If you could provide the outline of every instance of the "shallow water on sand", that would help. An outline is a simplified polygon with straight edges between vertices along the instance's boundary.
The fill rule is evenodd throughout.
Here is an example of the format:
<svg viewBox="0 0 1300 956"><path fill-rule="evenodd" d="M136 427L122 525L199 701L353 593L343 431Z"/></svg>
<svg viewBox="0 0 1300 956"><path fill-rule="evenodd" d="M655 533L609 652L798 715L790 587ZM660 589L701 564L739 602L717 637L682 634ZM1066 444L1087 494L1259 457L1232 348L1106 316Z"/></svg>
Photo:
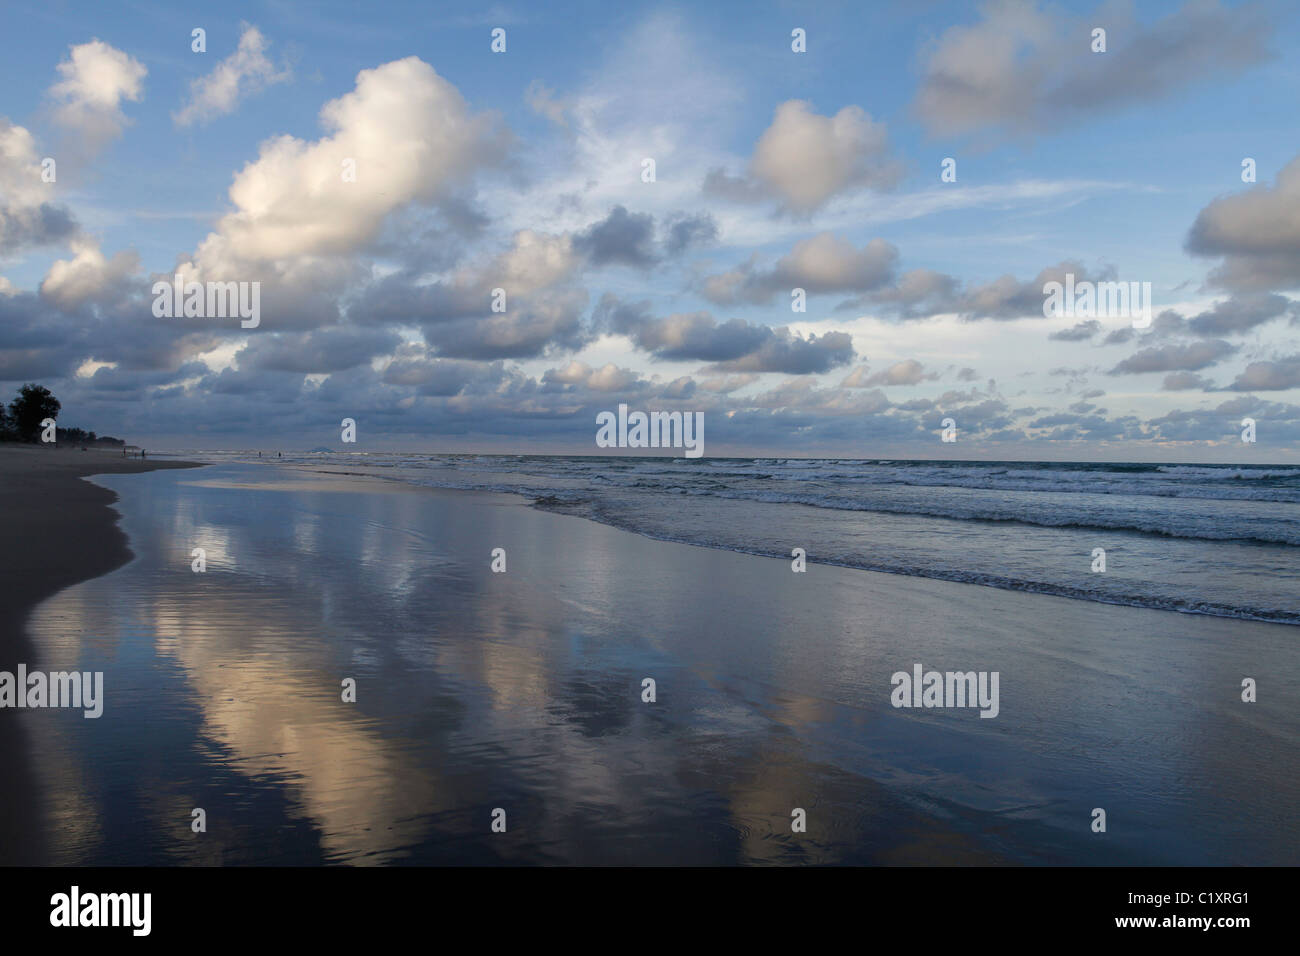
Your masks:
<svg viewBox="0 0 1300 956"><path fill-rule="evenodd" d="M224 465L204 470L95 478L116 491L136 560L115 572L62 592L36 610L31 626L41 668L104 671L106 707L97 721L71 711L21 712L41 768L54 862L99 864L228 863L1295 863L1300 860L1300 671L1291 627L1103 605L824 566L793 575L788 562L650 540L589 521L530 509L517 498L337 478L266 466ZM1000 672L1000 715L890 707L891 674L919 662L934 669ZM1259 679L1259 703L1239 702L1242 676ZM492 548L507 550L507 573L491 573ZM1091 832L1093 807L1108 811L1107 833ZM793 809L807 811L807 833L791 833ZM191 832L192 809L206 810L207 832ZM192 572L192 548L205 549L207 571ZM356 679L356 703L341 700L343 679ZM642 702L645 677L656 680L657 701ZM493 809L505 810L506 833L492 832Z"/></svg>
<svg viewBox="0 0 1300 956"><path fill-rule="evenodd" d="M418 485L520 494L544 507L665 540L782 558L796 538L813 562L1116 604L1300 626L1300 465L1164 465L1145 463L990 462L416 454L348 452L296 454L293 465L325 473L375 476ZM200 452L193 460L253 463L247 452Z"/></svg>

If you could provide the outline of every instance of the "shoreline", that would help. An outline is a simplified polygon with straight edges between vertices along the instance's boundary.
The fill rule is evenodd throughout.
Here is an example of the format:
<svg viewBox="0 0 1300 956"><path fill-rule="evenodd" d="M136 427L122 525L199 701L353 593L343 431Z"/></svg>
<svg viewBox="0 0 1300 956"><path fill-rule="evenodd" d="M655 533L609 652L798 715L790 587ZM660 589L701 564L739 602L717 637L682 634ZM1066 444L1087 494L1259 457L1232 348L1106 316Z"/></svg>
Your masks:
<svg viewBox="0 0 1300 956"><path fill-rule="evenodd" d="M824 565L825 574L791 576L785 561L671 541L534 507L525 495L416 485L377 475L323 475L292 462L268 472L237 466L194 481L160 476L117 485L123 508L111 488L74 478L187 466L182 462L81 461L71 453L27 452L65 466L62 492L30 465L22 516L65 572L25 597L18 638L59 654L79 647L71 611L53 602L32 623L31 608L58 590L110 572L136 555L143 565L101 592L148 580L153 607L185 608L183 637L152 645L173 669L188 674L205 733L219 738L241 774L296 781L290 815L271 810L256 822L279 834L304 819L329 838L328 863L398 852L382 839L393 820L411 829L402 847L464 810L457 800L431 810L424 799L457 748L417 749L406 703L387 713L384 701L437 700L440 734L471 734L475 758L459 775L500 774L490 789L508 785L564 809L603 794L612 839L681 827L684 800L717 837L738 834L737 857L753 863L788 847L749 842L748 833L767 833L788 791L802 803L854 808L825 849L828 860L886 863L1143 864L1182 859L1161 823L1172 813L1194 832L1228 779L1276 747L1289 700L1274 694L1242 714L1231 701L1240 673L1288 675L1283 641L1272 624L1236 621L1230 646L1220 617L1186 616L956 582ZM999 721L888 707L888 674L916 662L1000 670L1008 707ZM171 582L159 575L176 529L166 516L217 502L223 565L230 587L194 591L188 572ZM9 788L5 862L48 860L34 824L47 816L34 782L23 796ZM366 695L361 728L336 711L337 690L302 677L343 668L364 684L406 673L409 687ZM73 491L105 521L93 556L77 551L87 533L67 507L53 536L39 513L42 497ZM1077 807L1107 803L1126 819L1131 837L1090 851L1075 833ZM553 785L532 779L536 740L564 740L563 754L588 756ZM653 719L640 716L643 702L616 690L646 672L661 676L675 703ZM473 559L487 529L511 554L508 578ZM377 610L430 635L414 643L375 636ZM281 495L361 495L354 505L284 509ZM1292 785L1277 779L1246 819L1272 818ZM1138 785L1130 764L1182 782L1178 796ZM475 845L464 860L437 842L421 846L424 862L472 862ZM121 752L91 748L81 750L119 780ZM32 740L19 736L15 780L29 780ZM325 597L273 584L300 581L306 567ZM1235 852L1209 840L1202 858L1237 863ZM321 640L302 643L300 631L324 612ZM608 779L610 761L637 782L630 792ZM394 789L425 795L411 804L374 796ZM92 585L70 603L107 607ZM480 738L451 716L463 712L487 729ZM528 845L518 859L542 861L552 848ZM356 573L355 560L384 565L377 578ZM723 736L739 749L720 759L712 743ZM975 765L965 759L977 742L986 756ZM138 623L118 623L123 635L136 636ZM630 591L605 584L636 579ZM635 843L652 860L661 850ZM1067 728L1075 744L1059 752Z"/></svg>
<svg viewBox="0 0 1300 956"><path fill-rule="evenodd" d="M1019 582L989 577L977 579L956 574L914 572L895 568L852 563L808 555L804 559L808 565L934 581L984 588L1016 594L1038 595L1085 603L1212 618L1228 621L1244 621L1300 628L1300 619L1283 619L1255 613L1230 613L1224 610L1184 606L1169 606L1097 596L1080 589L1040 584L1027 586ZM577 518L657 541L787 562L791 559L787 554L756 548L752 549L687 539L631 527L613 520L572 512L544 498L538 499L519 492L485 492L511 494L526 500L529 506L543 512Z"/></svg>
<svg viewBox="0 0 1300 956"><path fill-rule="evenodd" d="M201 463L124 458L115 452L14 446L0 446L0 578L7 583L0 601L0 670L13 670L18 663L33 664L33 646L25 626L37 605L65 588L105 574L129 562L133 556L126 533L119 527L119 514L111 507L118 499L117 493L82 478L100 474L138 473L164 469L202 467ZM40 860L43 835L35 824L43 818L30 762L32 755L19 722L0 718L0 764L6 768L6 812L0 815L0 847L4 847L4 865L24 865Z"/></svg>
<svg viewBox="0 0 1300 956"><path fill-rule="evenodd" d="M1107 594L1068 584L1006 577L987 572L956 571L940 568L914 569L854 560L840 560L811 550L804 556L808 565L967 585L1015 594L1033 594L1079 602L1227 621L1238 621L1300 627L1300 611L1243 604L1239 606L1167 596L1154 598L1137 594ZM507 495L538 511L580 519L656 541L786 562L792 557L787 551L759 545L748 546L712 540L701 540L679 533L668 533L634 524L613 515L585 513L573 503L537 490L501 487L478 487L436 482L425 482L372 470L343 468L335 463L269 460L268 464L318 475L346 478L371 478L416 488ZM1033 530L1058 530L1053 526L985 518L951 519L946 516L892 512L846 511L845 516L877 514L905 520L911 518L950 520L992 527L1011 526ZM1088 529L1100 538L1131 535L1165 541L1159 534L1098 526ZM1215 544L1236 545L1236 539L1206 539ZM823 511L818 505L795 503L795 507ZM1278 542L1262 542L1272 547Z"/></svg>

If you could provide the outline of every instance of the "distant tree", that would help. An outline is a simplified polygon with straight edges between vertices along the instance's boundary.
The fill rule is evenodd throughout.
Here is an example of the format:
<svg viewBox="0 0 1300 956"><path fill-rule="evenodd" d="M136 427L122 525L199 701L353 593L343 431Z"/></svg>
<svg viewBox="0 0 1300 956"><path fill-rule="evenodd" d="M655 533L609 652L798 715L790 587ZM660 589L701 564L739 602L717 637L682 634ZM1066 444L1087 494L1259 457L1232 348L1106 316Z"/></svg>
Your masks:
<svg viewBox="0 0 1300 956"><path fill-rule="evenodd" d="M4 406L0 403L0 441L4 441L13 440L14 436L11 430L7 412Z"/></svg>
<svg viewBox="0 0 1300 956"><path fill-rule="evenodd" d="M21 441L36 441L41 431L41 422L47 418L56 419L62 405L46 387L28 383L22 386L17 397L10 403L9 410L13 420L13 427Z"/></svg>

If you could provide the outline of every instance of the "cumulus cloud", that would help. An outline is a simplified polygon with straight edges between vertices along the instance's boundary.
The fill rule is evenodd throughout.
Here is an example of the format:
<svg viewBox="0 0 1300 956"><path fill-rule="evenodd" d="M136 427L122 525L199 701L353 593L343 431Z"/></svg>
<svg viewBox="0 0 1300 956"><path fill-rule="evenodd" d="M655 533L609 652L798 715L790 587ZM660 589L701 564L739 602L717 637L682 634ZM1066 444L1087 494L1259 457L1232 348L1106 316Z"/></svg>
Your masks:
<svg viewBox="0 0 1300 956"><path fill-rule="evenodd" d="M1283 439L1300 437L1300 406L1263 400L1253 395L1239 395L1211 409L1182 410L1177 409L1146 423L1150 437L1162 440L1184 441L1225 440L1235 445L1239 444L1240 421L1243 415L1269 421L1269 434Z"/></svg>
<svg viewBox="0 0 1300 956"><path fill-rule="evenodd" d="M471 184L478 171L502 163L512 138L495 115L472 113L456 88L418 58L410 57L359 72L355 90L324 105L319 118L330 134L310 143L285 134L262 143L258 157L237 175L228 193L236 208L220 220L215 231L201 243L189 268L200 274L236 278L264 265L298 257L339 256L356 251L376 236L386 216L409 204L443 202ZM355 164L355 181L344 181L345 161Z"/></svg>
<svg viewBox="0 0 1300 956"><path fill-rule="evenodd" d="M191 82L189 99L182 108L173 114L173 121L179 126L206 123L217 117L234 112L241 100L268 86L289 79L289 69L277 70L265 53L268 42L262 33L254 26L243 24L236 51L217 65L212 72Z"/></svg>
<svg viewBox="0 0 1300 956"><path fill-rule="evenodd" d="M1005 275L994 281L969 290L960 297L956 309L967 319L989 318L998 319L1011 319L1027 317L1042 317L1045 298L1043 287L1048 282L1064 283L1067 274L1073 274L1076 284L1083 281L1106 281L1114 279L1114 269L1091 271L1078 262L1068 260L1044 269L1033 279L1027 282L1020 282L1010 275Z"/></svg>
<svg viewBox="0 0 1300 956"><path fill-rule="evenodd" d="M965 286L956 277L927 269L915 269L904 272L895 279L888 274L866 292L841 304L839 310L854 308L880 310L903 319L921 319L942 314L956 314L968 321L987 319L1006 320L1025 318L1043 318L1044 285L1049 282L1065 282L1066 274L1073 274L1075 282L1112 280L1115 276L1114 268L1089 269L1079 262L1067 260L1041 270L1033 279L1022 281L1008 274L986 283ZM1081 336L1086 339L1090 326L1082 325L1056 333L1051 337ZM887 253L892 260L898 254L890 245Z"/></svg>
<svg viewBox="0 0 1300 956"><path fill-rule="evenodd" d="M1245 369L1228 388L1235 391L1262 391L1300 388L1300 353L1273 360L1252 362Z"/></svg>
<svg viewBox="0 0 1300 956"><path fill-rule="evenodd" d="M632 214L622 205L614 207L606 218L574 237L574 246L595 265L622 264L645 268L654 264L658 259L654 246L654 218L647 214Z"/></svg>
<svg viewBox="0 0 1300 956"><path fill-rule="evenodd" d="M1211 309L1188 320L1187 327L1193 333L1206 337L1244 333L1291 311L1292 302L1284 296L1273 294L1244 294L1216 303Z"/></svg>
<svg viewBox="0 0 1300 956"><path fill-rule="evenodd" d="M581 348L594 334L580 321L587 304L587 291L570 287L569 281L582 261L570 237L521 230L513 236L509 247L486 261L461 267L442 280L428 281L410 272L396 273L369 283L348 306L349 320L366 325L395 324L420 327L427 342L442 355L470 359L525 358L538 356L562 348ZM505 312L492 312L495 288L505 291Z"/></svg>
<svg viewBox="0 0 1300 956"><path fill-rule="evenodd" d="M0 255L14 254L26 248L63 241L74 235L77 227L69 210L51 202L53 185L42 181L41 157L37 153L34 139L28 130L0 116Z"/></svg>
<svg viewBox="0 0 1300 956"><path fill-rule="evenodd" d="M338 372L368 363L372 358L390 353L400 342L398 335L388 330L364 329L343 326L324 328L296 334L269 334L250 337L248 344L235 358L241 368L311 374Z"/></svg>
<svg viewBox="0 0 1300 956"><path fill-rule="evenodd" d="M773 331L768 326L756 325L740 319L732 319L719 324L708 312L678 313L660 319L637 314L610 312L610 331L629 336L637 347L662 359L673 360L721 361L739 358L757 350Z"/></svg>
<svg viewBox="0 0 1300 956"><path fill-rule="evenodd" d="M1115 421L1096 414L1058 413L1041 417L1030 422L1028 428L1036 430L1035 438L1051 441L1114 440L1136 436L1137 420L1130 416Z"/></svg>
<svg viewBox="0 0 1300 956"><path fill-rule="evenodd" d="M945 312L957 311L960 307L958 296L961 284L955 277L929 269L914 269L902 273L895 282L843 304L840 308L863 307L881 307L903 319L922 318Z"/></svg>
<svg viewBox="0 0 1300 956"><path fill-rule="evenodd" d="M913 385L938 379L938 373L926 373L923 364L913 358L893 364L881 372L870 374L867 366L861 366L857 368L841 382L841 387L856 388L879 386L890 386Z"/></svg>
<svg viewBox="0 0 1300 956"><path fill-rule="evenodd" d="M839 387L844 388L859 388L866 387L870 372L869 366L864 364L857 367L847 376L842 380Z"/></svg>
<svg viewBox="0 0 1300 956"><path fill-rule="evenodd" d="M97 39L71 47L69 57L56 66L61 78L51 87L50 93L56 104L54 118L57 123L76 132L83 142L93 149L119 136L128 121L121 109L122 100L139 101L143 93L143 82L148 71L141 63L123 52Z"/></svg>
<svg viewBox="0 0 1300 956"><path fill-rule="evenodd" d="M794 378L748 400L746 404L759 409L781 410L790 413L798 413L799 417L808 416L806 421L811 421L816 416L852 417L883 414L894 406L878 388L870 391L849 391L832 388L821 388L808 378Z"/></svg>
<svg viewBox="0 0 1300 956"><path fill-rule="evenodd" d="M1115 274L1066 260L1028 280L1010 274L980 285L928 268L900 271L900 250L856 231L877 217L860 191L889 188L901 173L882 125L853 106L823 117L800 100L780 105L747 161L722 171L732 127L714 121L739 100L679 68L666 86L644 83L644 59L615 50L626 83L564 99L537 84L526 95L532 108L569 131L547 135L545 160L511 166L512 135L494 115L475 111L449 82L413 56L360 72L354 90L325 105L317 135L273 137L234 178L227 212L179 267L190 279L262 279L264 324L255 336L202 321L151 322L145 278L132 251L111 255L83 236L40 179L39 152L28 131L0 119L0 255L48 241L72 241L35 292L21 292L0 278L0 376L53 377L61 399L94 394L130 410L119 427L155 427L136 408L185 430L247 421L273 403L287 429L363 411L377 434L567 435L590 407L611 407L622 396L685 401L714 415L728 442L757 441L774 450L874 436L933 442L943 415L956 417L965 437L1052 440L1145 438L1132 417L1114 417L1082 389L1099 368L1069 369L1070 380L1045 378L1043 368L1016 369L1015 335L938 320L919 339L876 318L1040 319L1046 281L1104 281ZM1235 294L1192 318L1166 311L1149 330L1117 329L1113 341L1134 343L1112 374L1153 373L1167 393L1215 389L1199 371L1241 351L1255 360L1228 386L1238 392L1295 388L1299 357L1271 342L1231 345L1296 311L1280 291L1300 260L1289 211L1268 218L1266 206L1291 202L1288 167L1258 209L1209 204L1188 246L1266 282L1223 284ZM820 334L695 311L678 282L635 282L663 309L606 296L592 312L584 276L604 267L651 270L719 238L725 225L726 258L692 271L690 292L725 307L770 304L796 288L868 311L846 332ZM1081 114L1088 96L1110 109L1125 102L1134 74L1168 92L1164 67L1111 57L1126 76L1086 75L1042 59L1061 21L1034 8L1046 25L1038 47L1032 21L1014 38L1016 67L1045 62L1044 87L998 92L999 50L989 60L990 114L961 129L1039 131L1045 102ZM175 123L198 124L233 111L255 90L280 79L261 33L246 27L236 52L181 96ZM92 111L75 51L55 100L110 136L122 129L122 106L143 94L143 68ZM1048 329L1058 342L1102 341L1103 322L1050 322L1027 347L1030 361ZM684 30L651 35L634 49L689 66L695 54L675 45ZM1015 379L1015 413L968 363L984 349L995 352L987 372ZM703 179L710 192L756 205L714 216L693 206ZM491 192L484 170L528 170L527 193ZM1175 415L1152 433L1203 436L1207 420ZM628 157L657 156L661 185L643 189ZM886 353L921 358L859 366L854 340ZM644 372L652 361L698 364L667 383ZM957 390L893 404L887 397L930 393L916 386L942 377ZM817 211L854 237L796 227ZM1184 36L1172 46L1204 64L1199 44ZM1131 31L1111 27L1112 53L1128 49ZM1021 92L1028 98L1024 124L1006 112ZM613 270L596 278L626 289L630 276ZM994 255L992 244L975 258L956 256L963 270ZM497 286L509 296L505 313L490 311ZM1142 407L1127 388L1107 404ZM605 333L598 360L580 351ZM344 179L344 160L355 160L356 182Z"/></svg>
<svg viewBox="0 0 1300 956"><path fill-rule="evenodd" d="M782 372L800 374L828 371L852 361L854 354L851 337L847 333L835 332L804 337L784 327L775 328L735 318L720 323L708 312L680 313L661 318L651 316L645 303L627 304L608 294L603 297L594 314L595 323L600 330L629 337L638 348L662 360L711 362L713 372Z"/></svg>
<svg viewBox="0 0 1300 956"><path fill-rule="evenodd" d="M482 275L459 282L413 284L407 276L394 276L368 287L348 311L350 318L367 325L394 324L419 327L429 345L445 356L471 359L532 358L562 348L581 349L594 335L581 321L588 299L586 290L561 287L540 289L528 294L507 293L507 311L498 314L490 311L490 276Z"/></svg>
<svg viewBox="0 0 1300 956"><path fill-rule="evenodd" d="M933 135L948 136L1000 130L1022 135L1057 129L1081 116L1112 111L1124 106L1173 94L1209 78L1230 76L1268 59L1268 26L1255 3L1227 9L1213 0L1192 0L1152 24L1138 24L1124 8L1112 6L1082 19L1043 9L1033 0L999 0L986 4L977 23L949 27L926 54L922 68L923 76L912 108ZM1091 33L1094 26L1107 29L1107 50L1103 55L1091 51Z"/></svg>
<svg viewBox="0 0 1300 956"><path fill-rule="evenodd" d="M522 381L521 374L506 369L501 361L487 363L457 359L439 358L431 354L425 346L417 343L406 343L399 347L383 371L382 380L386 385L415 387L420 395L449 397L466 393L492 393L504 387L518 387Z"/></svg>
<svg viewBox="0 0 1300 956"><path fill-rule="evenodd" d="M1229 289L1247 291L1285 290L1300 287L1300 156L1289 162L1279 173L1274 187L1262 185L1241 193L1216 199L1200 211L1188 234L1185 248L1194 255L1223 258L1221 264L1210 273L1209 283Z"/></svg>
<svg viewBox="0 0 1300 956"><path fill-rule="evenodd" d="M761 269L753 259L732 271L704 278L699 292L706 298L718 305L745 303L760 304L768 302L779 292L788 296L794 288L803 288L807 294L861 292L879 287L890 280L899 254L896 247L882 239L873 239L859 250L845 240L830 233L822 233L799 242L770 269Z"/></svg>
<svg viewBox="0 0 1300 956"><path fill-rule="evenodd" d="M18 291L0 296L0 381L69 376L86 356L85 331L35 294Z"/></svg>
<svg viewBox="0 0 1300 956"><path fill-rule="evenodd" d="M140 271L139 255L132 251L120 251L110 259L105 257L98 243L88 237L81 236L73 240L70 247L74 253L73 259L54 261L40 287L40 294L63 309L72 310L88 302L111 302L123 298L125 282Z"/></svg>
<svg viewBox="0 0 1300 956"><path fill-rule="evenodd" d="M853 361L854 353L851 336L841 332L828 332L819 336L811 333L805 337L786 328L770 329L758 348L740 357L715 363L713 370L727 372L781 372L789 374L806 374L823 373Z"/></svg>
<svg viewBox="0 0 1300 956"><path fill-rule="evenodd" d="M34 137L26 128L14 124L4 117L0 117L0 202L4 202L4 208L36 208L49 197L49 184L42 182L41 158L37 152Z"/></svg>
<svg viewBox="0 0 1300 956"><path fill-rule="evenodd" d="M1096 320L1086 320L1076 324L1070 328L1058 330L1049 334L1049 339L1063 341L1088 341L1101 331L1101 323Z"/></svg>
<svg viewBox="0 0 1300 956"><path fill-rule="evenodd" d="M691 247L712 241L718 234L716 221L707 213L689 215L680 212L669 217L661 230L657 229L653 215L642 213L631 213L623 205L615 205L607 216L572 236L573 247L594 266L625 265L647 270L669 257L681 255Z"/></svg>
<svg viewBox="0 0 1300 956"><path fill-rule="evenodd" d="M670 219L667 225L668 234L664 243L665 251L670 256L679 255L692 247L711 242L717 239L719 233L717 224L712 215L707 212L693 215L678 214Z"/></svg>
<svg viewBox="0 0 1300 956"><path fill-rule="evenodd" d="M1151 338L1158 339L1174 336L1186 336L1188 331L1188 321L1179 313L1174 310L1164 310L1156 316L1149 328L1143 331L1136 330L1130 325L1110 331L1103 340L1104 345L1125 344L1140 338Z"/></svg>
<svg viewBox="0 0 1300 956"><path fill-rule="evenodd" d="M597 369L575 359L563 368L547 370L542 376L543 385L576 386L598 392L623 392L646 383L634 371L609 363Z"/></svg>
<svg viewBox="0 0 1300 956"><path fill-rule="evenodd" d="M527 230L520 230L512 236L511 247L476 275L471 272L462 273L459 284L475 286L481 289L491 286L504 288L511 294L526 294L550 287L569 278L579 265L571 238Z"/></svg>
<svg viewBox="0 0 1300 956"><path fill-rule="evenodd" d="M156 319L150 315L147 285L134 275L134 254L120 255L106 261L88 240L78 240L78 254L53 271L55 277L38 293L20 291L0 298L0 381L11 378L68 378L89 359L120 366L120 375L101 377L123 383L135 372L158 372L163 380L175 375L190 357L215 347L222 340L211 323L202 326Z"/></svg>
<svg viewBox="0 0 1300 956"><path fill-rule="evenodd" d="M1184 344L1177 344L1143 349L1117 364L1108 374L1135 374L1151 372L1198 371L1237 351L1238 347L1222 340L1205 340Z"/></svg>
<svg viewBox="0 0 1300 956"><path fill-rule="evenodd" d="M591 341L593 334L581 321L589 298L585 290L570 289L533 297L506 313L423 324L422 330L426 341L442 356L467 359L492 360L503 358L532 358L563 350L577 351Z"/></svg>
<svg viewBox="0 0 1300 956"><path fill-rule="evenodd" d="M832 117L817 115L806 101L792 100L778 105L773 121L757 142L745 176L733 176L718 168L710 171L704 183L705 192L742 203L774 199L784 211L803 217L812 213L836 195L861 188L888 189L902 179L903 167L891 157L885 124L876 122L858 106L846 106Z"/></svg>
<svg viewBox="0 0 1300 956"><path fill-rule="evenodd" d="M1194 372L1184 371L1178 371L1166 375L1162 384L1162 389L1166 391L1177 391L1198 389L1207 390L1213 388L1213 383L1208 379Z"/></svg>

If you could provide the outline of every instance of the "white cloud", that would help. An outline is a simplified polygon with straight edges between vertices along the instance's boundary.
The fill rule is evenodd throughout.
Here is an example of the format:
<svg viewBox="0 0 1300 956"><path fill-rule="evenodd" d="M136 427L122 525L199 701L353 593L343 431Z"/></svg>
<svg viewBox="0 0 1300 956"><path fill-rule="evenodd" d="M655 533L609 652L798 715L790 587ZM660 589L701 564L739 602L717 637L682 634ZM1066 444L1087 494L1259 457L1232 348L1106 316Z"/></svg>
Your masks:
<svg viewBox="0 0 1300 956"><path fill-rule="evenodd" d="M741 205L711 210L719 225L719 233L734 246L762 245L804 237L811 226L823 231L850 231L895 222L904 222L966 209L999 208L1014 204L1029 207L1051 203L1062 205L1073 204L1087 197L1121 191L1152 191L1150 187L1121 182L1064 179L1060 180L1031 180L970 186L952 184L914 191L889 193L866 192L848 193L832 198L808 221L789 218L774 220L763 207Z"/></svg>
<svg viewBox="0 0 1300 956"><path fill-rule="evenodd" d="M524 294L551 286L571 275L580 261L574 251L570 237L549 235L528 230L522 230L514 235L511 248L496 259L480 278L484 285L499 285L507 290L508 294Z"/></svg>
<svg viewBox="0 0 1300 956"><path fill-rule="evenodd" d="M565 115L567 104L554 98L554 90L535 80L529 86L525 94L525 98L528 105L534 112L548 119L559 126L568 128L568 121Z"/></svg>
<svg viewBox="0 0 1300 956"><path fill-rule="evenodd" d="M208 122L217 117L234 112L241 99L258 91L269 85L287 80L291 74L288 69L278 72L265 53L268 42L256 27L244 23L236 52L220 62L211 73L196 80L191 85L189 100L181 110L173 114L173 120L179 126Z"/></svg>
<svg viewBox="0 0 1300 956"><path fill-rule="evenodd" d="M818 116L805 101L791 100L778 106L772 123L759 139L750 164L750 175L779 198L787 209L799 213L811 212L840 192L859 187L878 188L892 186L901 178L901 166L888 157L888 137L884 125L875 121L858 106L846 106L832 117Z"/></svg>
<svg viewBox="0 0 1300 956"><path fill-rule="evenodd" d="M612 363L607 363L603 367L595 369L583 362L575 359L563 368L546 370L542 379L545 383L576 385L600 392L619 392L638 385L641 381L637 373L629 369L619 367Z"/></svg>
<svg viewBox="0 0 1300 956"><path fill-rule="evenodd" d="M800 241L769 270L758 269L753 259L737 268L718 275L706 277L701 286L701 294L714 303L728 305L740 302L761 303L769 301L778 291L787 294L794 288L802 288L809 294L856 291L862 292L879 287L889 281L899 256L898 250L883 239L873 239L860 249L828 231Z"/></svg>
<svg viewBox="0 0 1300 956"><path fill-rule="evenodd" d="M923 364L913 359L908 359L894 364L883 371L872 375L867 375L867 366L860 366L842 383L840 387L858 387L915 385L928 380L932 381L940 377L935 373L925 373Z"/></svg>
<svg viewBox="0 0 1300 956"><path fill-rule="evenodd" d="M698 187L707 171L730 158L722 147L742 114L744 85L718 67L703 35L676 13L659 11L645 17L610 46L588 82L575 89L554 92L535 83L526 95L532 109L568 125L539 142L525 145L520 167L529 173L524 202L518 187L500 189L485 198L492 214L512 230L534 226L540 212L554 231L577 232L618 205L662 219L699 204ZM642 182L642 160L655 159L658 174L655 183Z"/></svg>
<svg viewBox="0 0 1300 956"><path fill-rule="evenodd" d="M139 101L143 93L143 81L148 71L141 63L123 52L97 39L71 47L69 58L58 64L57 69L62 78L49 91L57 103L55 121L79 133L93 149L120 135L128 121L120 108L123 100Z"/></svg>
<svg viewBox="0 0 1300 956"><path fill-rule="evenodd" d="M1036 0L995 0L982 6L979 22L949 27L929 49L913 108L932 135L958 135L1007 129L1021 135L1063 128L1080 115L1105 112L1174 93L1212 77L1233 75L1266 60L1269 29L1259 5L1243 4L1229 8L1214 0L1190 0L1158 21L1138 24L1128 3L1107 4L1086 17L1070 16L1051 7L1040 10ZM1105 53L1093 53L1092 29L1106 27L1108 47Z"/></svg>
<svg viewBox="0 0 1300 956"><path fill-rule="evenodd" d="M258 158L237 174L229 194L237 210L223 217L197 250L195 262L200 271L231 272L300 257L347 255L375 237L387 215L407 205L454 198L456 190L469 185L479 169L501 163L511 141L509 132L493 114L472 114L457 89L417 57L410 57L359 72L355 90L324 105L320 121L331 134L311 143L286 134L262 143ZM355 181L344 181L345 160L355 164Z"/></svg>
<svg viewBox="0 0 1300 956"><path fill-rule="evenodd" d="M120 363L112 362L104 362L91 359L87 359L76 369L74 374L76 378L87 379L92 377L100 368L116 369Z"/></svg>
<svg viewBox="0 0 1300 956"><path fill-rule="evenodd" d="M54 184L45 182L42 176L42 166L33 137L28 130L0 117L0 255L10 254L28 247L61 241L75 234L76 226L67 210L52 203Z"/></svg>
<svg viewBox="0 0 1300 956"><path fill-rule="evenodd" d="M87 302L98 301L110 301L120 296L122 282L138 272L140 264L137 254L132 251L121 251L109 259L105 257L98 244L88 237L83 236L72 240L71 247L75 255L69 260L55 260L40 287L41 295L65 309L73 309Z"/></svg>
<svg viewBox="0 0 1300 956"><path fill-rule="evenodd" d="M40 159L36 150L34 138L26 128L12 124L6 118L0 117L0 193L6 206L28 208L39 205L49 195L40 177Z"/></svg>

